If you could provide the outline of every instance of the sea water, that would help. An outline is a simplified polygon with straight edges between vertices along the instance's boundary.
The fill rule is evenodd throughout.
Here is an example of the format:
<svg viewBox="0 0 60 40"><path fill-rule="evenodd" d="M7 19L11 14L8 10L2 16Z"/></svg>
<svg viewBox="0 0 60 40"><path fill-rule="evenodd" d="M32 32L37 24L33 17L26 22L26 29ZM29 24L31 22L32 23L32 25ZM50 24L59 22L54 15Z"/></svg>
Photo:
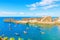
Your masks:
<svg viewBox="0 0 60 40"><path fill-rule="evenodd" d="M8 39L12 40L16 39L14 40L60 40L60 27L55 25L49 28L45 27L47 28L43 27L45 28L39 26L39 28L37 25L33 26L35 25L23 24L9 23L11 22L7 23L9 22L4 22L4 19L7 18L13 18L11 17L0 17L0 36L4 37L8 37ZM20 20L25 17L12 17L16 20Z"/></svg>

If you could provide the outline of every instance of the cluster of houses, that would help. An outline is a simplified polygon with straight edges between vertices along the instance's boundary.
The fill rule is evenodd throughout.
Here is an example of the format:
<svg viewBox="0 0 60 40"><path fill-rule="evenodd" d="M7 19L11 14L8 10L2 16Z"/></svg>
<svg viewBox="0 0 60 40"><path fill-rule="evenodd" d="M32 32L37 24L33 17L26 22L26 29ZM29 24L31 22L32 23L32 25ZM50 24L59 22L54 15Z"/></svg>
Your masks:
<svg viewBox="0 0 60 40"><path fill-rule="evenodd" d="M23 18L23 19L16 22L22 22L25 23L23 22L28 23L26 22L33 23L51 23L60 22L60 18L54 18L54 19L50 16L44 16L46 17L36 18Z"/></svg>
<svg viewBox="0 0 60 40"><path fill-rule="evenodd" d="M60 23L60 18L59 17L52 19L52 17L50 16L43 16L45 17L35 18L24 18L20 20L15 20L11 19L11 22L20 23L38 23L49 24ZM7 22L9 21L4 20Z"/></svg>

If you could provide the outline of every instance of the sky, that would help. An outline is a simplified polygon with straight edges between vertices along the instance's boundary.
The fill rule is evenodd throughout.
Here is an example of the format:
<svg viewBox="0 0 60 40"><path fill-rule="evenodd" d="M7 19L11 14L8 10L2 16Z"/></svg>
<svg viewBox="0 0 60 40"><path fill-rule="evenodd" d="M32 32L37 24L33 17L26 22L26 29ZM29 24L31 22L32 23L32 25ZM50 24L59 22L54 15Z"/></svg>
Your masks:
<svg viewBox="0 0 60 40"><path fill-rule="evenodd" d="M47 16L58 17L56 16L60 17L60 0L0 0L0 18L1 16L4 17L9 17L7 16L12 17L10 16L17 17L36 17Z"/></svg>

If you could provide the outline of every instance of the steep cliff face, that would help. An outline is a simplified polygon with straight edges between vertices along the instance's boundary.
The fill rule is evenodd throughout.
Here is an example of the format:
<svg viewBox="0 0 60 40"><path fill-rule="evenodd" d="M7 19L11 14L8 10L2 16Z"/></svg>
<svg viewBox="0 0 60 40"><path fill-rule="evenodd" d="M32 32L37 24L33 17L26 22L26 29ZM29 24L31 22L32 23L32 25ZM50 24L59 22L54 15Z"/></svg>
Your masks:
<svg viewBox="0 0 60 40"><path fill-rule="evenodd" d="M44 17L42 20L41 18L41 22L52 22L52 17L50 16L46 16L48 17Z"/></svg>

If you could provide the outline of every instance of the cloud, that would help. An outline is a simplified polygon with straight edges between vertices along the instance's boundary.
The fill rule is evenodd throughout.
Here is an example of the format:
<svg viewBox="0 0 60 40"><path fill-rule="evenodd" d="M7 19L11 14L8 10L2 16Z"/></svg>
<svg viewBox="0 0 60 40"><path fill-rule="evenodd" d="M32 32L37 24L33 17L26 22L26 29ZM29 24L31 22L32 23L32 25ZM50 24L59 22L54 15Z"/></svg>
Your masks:
<svg viewBox="0 0 60 40"><path fill-rule="evenodd" d="M0 12L0 16L4 16L7 15L7 16L16 14L16 12L8 12L2 11L4 12Z"/></svg>
<svg viewBox="0 0 60 40"><path fill-rule="evenodd" d="M44 6L53 4L58 1L60 0L42 0L42 1L37 4L37 5Z"/></svg>
<svg viewBox="0 0 60 40"><path fill-rule="evenodd" d="M38 13L32 14L34 17L38 17L47 16L56 17L60 17L60 15L57 15L60 13L53 13L55 12L51 13L52 12L48 13L46 12L44 13L43 11L42 13Z"/></svg>
<svg viewBox="0 0 60 40"><path fill-rule="evenodd" d="M35 10L36 8L35 7L31 7L30 10Z"/></svg>
<svg viewBox="0 0 60 40"><path fill-rule="evenodd" d="M17 14L21 15L25 15L25 13L24 12L20 12Z"/></svg>
<svg viewBox="0 0 60 40"><path fill-rule="evenodd" d="M60 13L46 13L48 12L42 13L31 13L19 12L7 12L3 11L5 12L0 12L0 17L36 17L47 16L60 16L60 15L57 15Z"/></svg>
<svg viewBox="0 0 60 40"><path fill-rule="evenodd" d="M58 4L56 4L59 0L43 0L39 2L37 2L26 6L29 7L30 9L37 9L38 7L42 7L44 10L45 8L43 8L43 7L46 7L46 9L48 9L53 7L58 7L56 5L58 5ZM56 4L56 5L55 5Z"/></svg>
<svg viewBox="0 0 60 40"><path fill-rule="evenodd" d="M6 17L15 16L21 16L25 14L24 12L12 12L2 11L1 13L0 11L0 16L8 16Z"/></svg>
<svg viewBox="0 0 60 40"><path fill-rule="evenodd" d="M36 4L33 4L29 5L25 5L31 9L29 10L35 10L36 8Z"/></svg>
<svg viewBox="0 0 60 40"><path fill-rule="evenodd" d="M21 12L11 12L3 11L1 12L0 13L0 17L34 17L37 16L33 13L29 13Z"/></svg>
<svg viewBox="0 0 60 40"><path fill-rule="evenodd" d="M43 7L43 9L48 9L60 6L58 5L51 5Z"/></svg>

